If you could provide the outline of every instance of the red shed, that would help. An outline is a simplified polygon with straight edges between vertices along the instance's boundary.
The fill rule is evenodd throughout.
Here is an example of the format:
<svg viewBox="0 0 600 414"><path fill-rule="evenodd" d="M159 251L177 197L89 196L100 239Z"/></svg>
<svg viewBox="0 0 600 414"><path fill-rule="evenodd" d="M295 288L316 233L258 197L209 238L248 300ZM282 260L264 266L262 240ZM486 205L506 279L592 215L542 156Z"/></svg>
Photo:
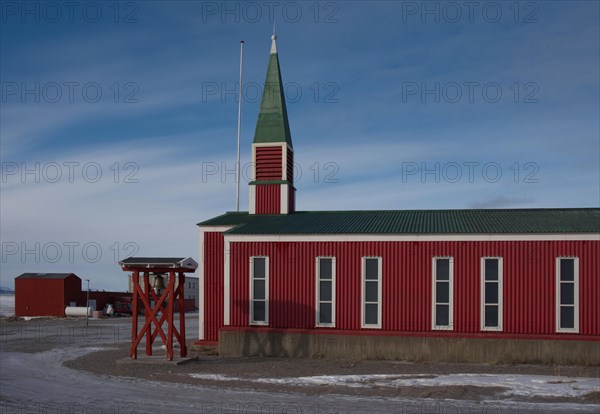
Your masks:
<svg viewBox="0 0 600 414"><path fill-rule="evenodd" d="M17 317L28 316L65 316L65 307L74 303L79 306L85 306L85 302L81 303L81 279L76 275L72 273L25 273L15 278L15 314Z"/></svg>
<svg viewBox="0 0 600 414"><path fill-rule="evenodd" d="M198 224L200 228L200 343L218 343L221 354L394 358L437 361L498 362L527 362L600 364L600 208L556 209L344 211L295 211L295 189L293 185L293 150L275 41L274 37L252 150L253 164L249 212L230 212Z"/></svg>

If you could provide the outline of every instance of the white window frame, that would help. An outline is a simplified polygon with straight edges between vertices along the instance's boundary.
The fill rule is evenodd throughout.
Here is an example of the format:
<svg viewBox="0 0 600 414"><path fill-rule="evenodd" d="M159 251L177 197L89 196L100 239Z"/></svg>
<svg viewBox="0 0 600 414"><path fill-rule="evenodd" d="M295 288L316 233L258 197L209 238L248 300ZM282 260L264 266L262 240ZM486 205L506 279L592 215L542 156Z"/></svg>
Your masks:
<svg viewBox="0 0 600 414"><path fill-rule="evenodd" d="M503 331L503 257L495 256L485 256L481 257L480 268L480 327L482 331ZM498 284L498 326L494 327L485 326L485 286L486 282L485 275L485 261L490 259L498 261L498 279L496 283ZM493 283L492 281L487 283Z"/></svg>
<svg viewBox="0 0 600 414"><path fill-rule="evenodd" d="M332 256L318 256L315 261L316 265L316 271L315 300L315 327L335 327L336 323L336 258ZM320 298L320 259L331 259L332 263L332 277L331 281L332 285L332 295L331 299L332 311L331 323L320 323L319 318L319 310L321 301Z"/></svg>
<svg viewBox="0 0 600 414"><path fill-rule="evenodd" d="M382 325L382 258L378 256L365 256L361 258L361 327L371 329L381 329ZM368 259L378 259L378 303L377 301L378 308L378 312L377 316L378 320L378 324L365 324L365 308L367 303L366 300L366 261Z"/></svg>
<svg viewBox="0 0 600 414"><path fill-rule="evenodd" d="M434 256L432 259L432 330L445 330L452 331L454 327L453 325L454 295L454 257L450 256ZM437 259L449 259L449 300L448 307L449 305L448 325L436 325L436 287Z"/></svg>
<svg viewBox="0 0 600 414"><path fill-rule="evenodd" d="M560 256L556 258L556 290L555 302L556 312L556 332L563 333L579 333L579 309L580 305L579 298L580 294L579 289L579 257L571 256ZM560 287L561 283L560 276L560 262L564 259L574 260L574 281L569 283L574 283L574 328L561 328L560 323L560 310L561 306L560 299Z"/></svg>
<svg viewBox="0 0 600 414"><path fill-rule="evenodd" d="M270 274L269 257L267 256L250 256L250 271L249 278L250 282L249 319L249 324L252 325L264 326L269 325L269 278ZM265 260L265 321L254 321L254 311L253 307L254 301L254 260L258 258L266 259Z"/></svg>

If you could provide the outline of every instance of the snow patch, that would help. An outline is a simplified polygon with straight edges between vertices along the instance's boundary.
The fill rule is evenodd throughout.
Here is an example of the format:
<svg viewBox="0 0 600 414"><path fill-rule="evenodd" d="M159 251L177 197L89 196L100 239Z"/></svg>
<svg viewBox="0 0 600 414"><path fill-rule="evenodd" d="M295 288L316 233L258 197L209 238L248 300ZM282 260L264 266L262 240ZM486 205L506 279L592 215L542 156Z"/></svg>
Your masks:
<svg viewBox="0 0 600 414"><path fill-rule="evenodd" d="M508 389L502 394L509 395L531 397L535 396L562 397L579 397L593 391L600 392L600 381L596 378L578 378L536 375L503 374L450 374L428 379L395 379L389 386L468 386L499 387Z"/></svg>
<svg viewBox="0 0 600 414"><path fill-rule="evenodd" d="M10 317L15 315L15 294L0 294L0 317Z"/></svg>
<svg viewBox="0 0 600 414"><path fill-rule="evenodd" d="M66 348L62 347L56 348L46 351L33 354L33 358L41 360L48 363L61 364L64 362L75 359L90 353L114 348L94 346L90 347L72 347Z"/></svg>
<svg viewBox="0 0 600 414"><path fill-rule="evenodd" d="M416 376L412 374L408 375L378 374L372 374L368 375L344 375L332 376L328 375L299 377L275 378L266 378L255 380L259 382L286 385L317 386L326 385L342 386L358 388L371 387L376 384L385 384L382 386L391 386L391 381L405 376L412 377ZM422 375L425 377L431 377L431 375Z"/></svg>
<svg viewBox="0 0 600 414"><path fill-rule="evenodd" d="M370 375L332 375L252 379L252 381L269 384L300 386L338 386L354 388L390 388L413 387L454 386L494 387L506 389L502 395L511 396L536 397L580 397L591 392L600 392L600 382L598 378L566 377L535 375L505 374L459 374L439 375L423 374L419 375L411 374L372 374ZM193 378L220 381L243 381L248 379L217 374L190 374Z"/></svg>
<svg viewBox="0 0 600 414"><path fill-rule="evenodd" d="M242 378L226 376L227 375L217 374L204 374L194 373L189 375L192 376L190 377L197 379L207 380L222 381L238 381L243 380Z"/></svg>

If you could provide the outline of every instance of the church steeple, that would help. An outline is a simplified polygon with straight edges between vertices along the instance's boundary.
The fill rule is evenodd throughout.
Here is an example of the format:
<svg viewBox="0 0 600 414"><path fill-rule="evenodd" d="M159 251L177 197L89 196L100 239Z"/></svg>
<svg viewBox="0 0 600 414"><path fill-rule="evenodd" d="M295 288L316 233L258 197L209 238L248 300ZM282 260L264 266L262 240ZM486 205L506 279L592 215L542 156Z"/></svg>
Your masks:
<svg viewBox="0 0 600 414"><path fill-rule="evenodd" d="M292 143L285 100L283 82L282 82L279 62L276 44L276 37L273 33L270 57L266 79L264 86L259 115L254 137L254 143L286 142L292 147Z"/></svg>
<svg viewBox="0 0 600 414"><path fill-rule="evenodd" d="M249 209L250 214L287 214L295 211L295 189L293 185L293 151L283 85L280 69L275 34L273 34L269 61L259 114L252 146L252 173L253 181L249 183L250 204Z"/></svg>

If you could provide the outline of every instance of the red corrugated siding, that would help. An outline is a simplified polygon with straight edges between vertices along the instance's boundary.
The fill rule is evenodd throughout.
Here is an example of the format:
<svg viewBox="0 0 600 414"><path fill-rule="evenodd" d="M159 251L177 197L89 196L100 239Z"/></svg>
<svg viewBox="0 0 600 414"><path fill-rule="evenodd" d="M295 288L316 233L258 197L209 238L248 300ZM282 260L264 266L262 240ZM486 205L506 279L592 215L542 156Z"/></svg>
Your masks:
<svg viewBox="0 0 600 414"><path fill-rule="evenodd" d="M256 186L256 214L280 214L281 210L281 205L280 184L260 184Z"/></svg>
<svg viewBox="0 0 600 414"><path fill-rule="evenodd" d="M557 256L578 256L580 268L580 335L600 335L600 327L597 316L600 312L600 275L598 254L600 243L595 241L538 241L534 242L363 242L231 243L231 326L248 326L249 256L265 255L270 257L270 327L310 329L314 328L315 312L315 257L324 255L337 257L337 285L336 330L356 331L376 334L381 331L360 329L361 285L360 261L362 256L381 256L383 261L382 331L415 332L431 331L431 261L433 256L454 256L454 332L436 331L440 336L461 334L492 335L480 332L480 258L484 256L502 256L504 266L504 292L503 330L499 336L535 335L555 335L555 262Z"/></svg>
<svg viewBox="0 0 600 414"><path fill-rule="evenodd" d="M20 279L18 277L15 281L15 316L65 316L64 309L69 303L65 302L64 287L64 279Z"/></svg>
<svg viewBox="0 0 600 414"><path fill-rule="evenodd" d="M283 171L282 170L283 166L282 153L282 146L278 146L276 147L256 147L256 175L255 180L282 180Z"/></svg>
<svg viewBox="0 0 600 414"><path fill-rule="evenodd" d="M85 300L81 301L82 295L82 280L74 275L71 275L64 279L64 296L63 300L66 306L71 302L77 302L79 306L85 306Z"/></svg>
<svg viewBox="0 0 600 414"><path fill-rule="evenodd" d="M203 247L204 285L204 309L200 310L204 313L204 332L206 341L218 341L218 329L223 326L223 295L224 243L222 233L216 232L206 232L204 235Z"/></svg>

